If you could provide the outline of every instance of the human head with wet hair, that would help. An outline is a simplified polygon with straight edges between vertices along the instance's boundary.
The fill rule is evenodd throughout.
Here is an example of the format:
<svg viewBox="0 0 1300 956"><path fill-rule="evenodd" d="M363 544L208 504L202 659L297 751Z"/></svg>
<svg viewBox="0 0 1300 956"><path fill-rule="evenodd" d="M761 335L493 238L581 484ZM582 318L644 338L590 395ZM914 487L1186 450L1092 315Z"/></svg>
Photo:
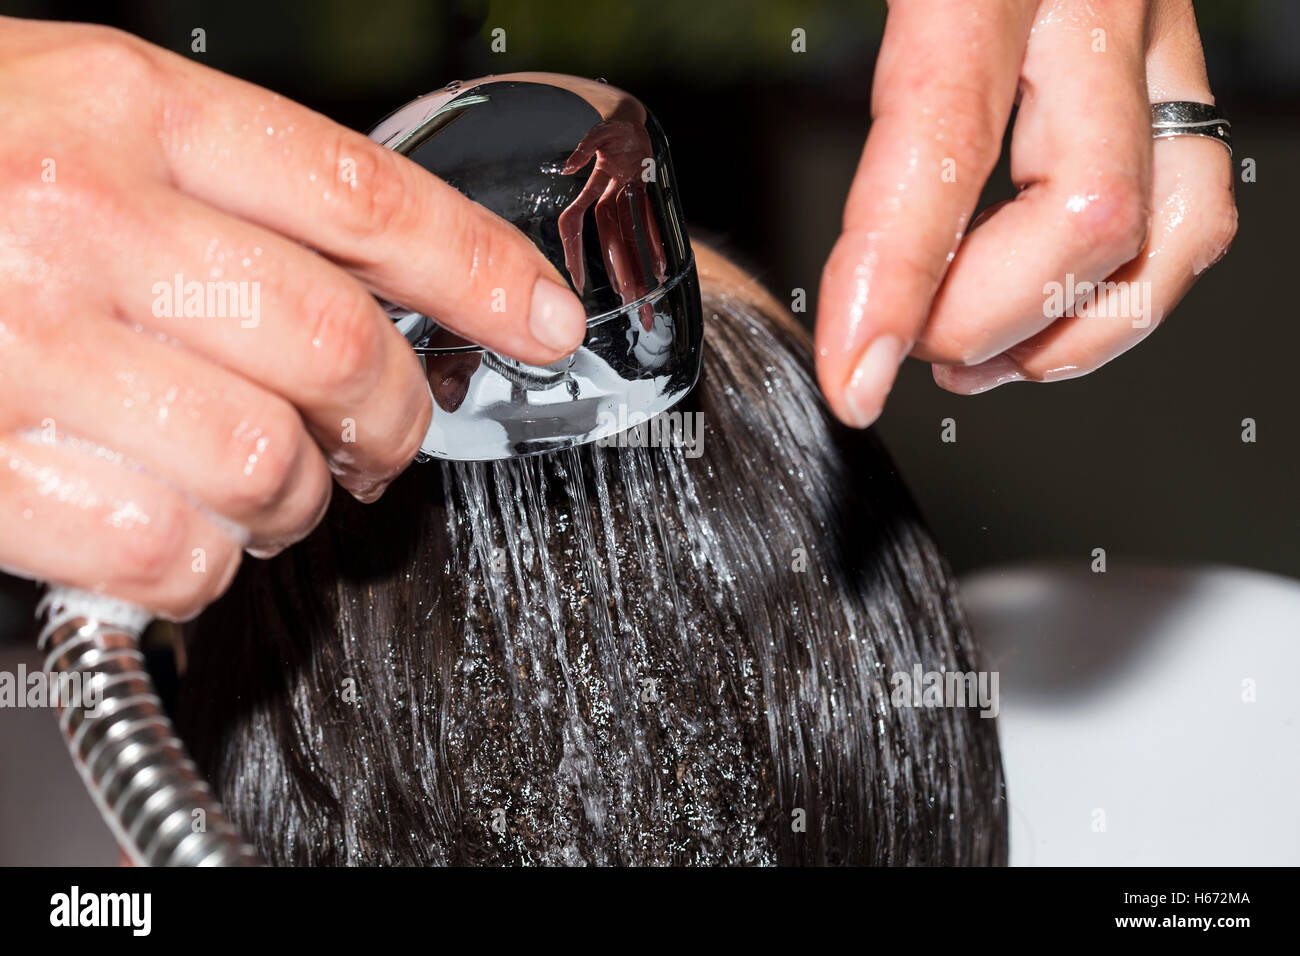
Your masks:
<svg viewBox="0 0 1300 956"><path fill-rule="evenodd" d="M230 815L270 864L998 864L1006 857L1006 807L994 721L969 708L900 706L890 701L895 672L979 670L948 570L883 449L873 437L836 425L817 394L806 337L779 305L729 262L697 245L706 314L703 376L680 411L701 423L702 448L629 441L493 463L449 463L411 468L376 505L337 498L321 527L300 546L244 570L228 594L188 629L189 664L182 684L180 726Z"/></svg>

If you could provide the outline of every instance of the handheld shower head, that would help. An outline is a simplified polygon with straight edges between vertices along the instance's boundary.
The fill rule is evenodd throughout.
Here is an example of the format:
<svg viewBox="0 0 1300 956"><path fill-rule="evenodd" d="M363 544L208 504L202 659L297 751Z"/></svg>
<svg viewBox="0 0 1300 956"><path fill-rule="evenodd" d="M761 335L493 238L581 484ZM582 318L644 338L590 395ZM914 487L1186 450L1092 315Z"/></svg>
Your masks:
<svg viewBox="0 0 1300 956"><path fill-rule="evenodd" d="M587 335L573 356L547 367L529 366L474 345L438 325L436 319L387 303L388 313L422 358L435 401L434 417L420 451L423 458L486 460L517 457L580 445L613 435L672 407L692 389L699 373L702 326L700 291L665 137L657 121L635 98L603 82L549 73L516 73L451 84L395 110L371 131L370 138L407 156L516 226L536 244L571 284L587 309Z"/></svg>

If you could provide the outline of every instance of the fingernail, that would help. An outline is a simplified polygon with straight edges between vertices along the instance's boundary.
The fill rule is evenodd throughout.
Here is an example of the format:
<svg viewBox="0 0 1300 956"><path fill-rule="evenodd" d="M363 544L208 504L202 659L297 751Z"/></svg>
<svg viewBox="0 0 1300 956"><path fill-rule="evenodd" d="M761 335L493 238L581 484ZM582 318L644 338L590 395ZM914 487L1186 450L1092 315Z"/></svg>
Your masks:
<svg viewBox="0 0 1300 956"><path fill-rule="evenodd" d="M1009 383L1024 380L1025 375L1018 365L1006 355L1000 355L974 366L933 365L933 375L937 384L946 390L965 395L975 395Z"/></svg>
<svg viewBox="0 0 1300 956"><path fill-rule="evenodd" d="M286 545L272 545L261 547L249 547L245 548L245 552L251 557L262 560L267 560L276 556L285 550Z"/></svg>
<svg viewBox="0 0 1300 956"><path fill-rule="evenodd" d="M391 483L391 481L381 481L355 490L349 489L350 492L357 501L364 504L370 504L379 500L385 492Z"/></svg>
<svg viewBox="0 0 1300 956"><path fill-rule="evenodd" d="M337 483L355 499L362 503L369 504L379 499L395 476L376 478L373 474L365 473L350 465L341 464L334 456L326 461Z"/></svg>
<svg viewBox="0 0 1300 956"><path fill-rule="evenodd" d="M539 278L534 286L529 319L530 332L537 341L548 348L567 353L574 351L581 343L585 334L586 318L582 304L571 291L547 279Z"/></svg>
<svg viewBox="0 0 1300 956"><path fill-rule="evenodd" d="M885 334L876 338L862 354L850 378L843 397L850 416L849 424L859 428L866 428L878 418L904 355L904 346L899 338L891 334Z"/></svg>

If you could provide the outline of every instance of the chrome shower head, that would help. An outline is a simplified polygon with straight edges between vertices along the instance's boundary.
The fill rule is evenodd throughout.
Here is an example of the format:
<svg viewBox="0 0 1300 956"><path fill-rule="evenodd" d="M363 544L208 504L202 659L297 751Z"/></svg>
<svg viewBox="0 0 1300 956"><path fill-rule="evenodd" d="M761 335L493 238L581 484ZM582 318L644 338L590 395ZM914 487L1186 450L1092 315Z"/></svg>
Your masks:
<svg viewBox="0 0 1300 956"><path fill-rule="evenodd" d="M529 366L474 345L438 325L436 319L387 303L387 311L421 357L436 402L432 421L420 456L459 460L486 460L517 457L580 445L610 436L671 408L693 388L701 365L702 319L699 286L664 134L657 121L635 98L603 82L549 73L515 73L450 84L393 112L370 132L371 139L407 156L522 230L565 276L587 309L587 336L573 356L547 367Z"/></svg>

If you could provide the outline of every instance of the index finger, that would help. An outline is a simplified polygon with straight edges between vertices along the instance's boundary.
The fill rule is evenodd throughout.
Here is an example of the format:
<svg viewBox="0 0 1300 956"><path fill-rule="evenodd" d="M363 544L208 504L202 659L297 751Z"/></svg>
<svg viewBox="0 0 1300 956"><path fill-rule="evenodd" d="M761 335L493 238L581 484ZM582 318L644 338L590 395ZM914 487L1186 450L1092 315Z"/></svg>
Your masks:
<svg viewBox="0 0 1300 956"><path fill-rule="evenodd" d="M823 271L815 339L819 382L835 415L848 424L864 428L878 417L900 363L924 327L933 299L995 161L1015 97L1021 65L1036 3L1031 0L915 0L891 4L873 83L871 130L847 200L842 232Z"/></svg>
<svg viewBox="0 0 1300 956"><path fill-rule="evenodd" d="M548 364L575 350L586 332L585 309L552 265L521 232L413 162L300 105L255 86L160 50L160 63L185 75L183 83L169 84L159 125L165 158L174 185L190 195L305 244L343 266L379 295L431 316L454 331L486 347L531 364Z"/></svg>

